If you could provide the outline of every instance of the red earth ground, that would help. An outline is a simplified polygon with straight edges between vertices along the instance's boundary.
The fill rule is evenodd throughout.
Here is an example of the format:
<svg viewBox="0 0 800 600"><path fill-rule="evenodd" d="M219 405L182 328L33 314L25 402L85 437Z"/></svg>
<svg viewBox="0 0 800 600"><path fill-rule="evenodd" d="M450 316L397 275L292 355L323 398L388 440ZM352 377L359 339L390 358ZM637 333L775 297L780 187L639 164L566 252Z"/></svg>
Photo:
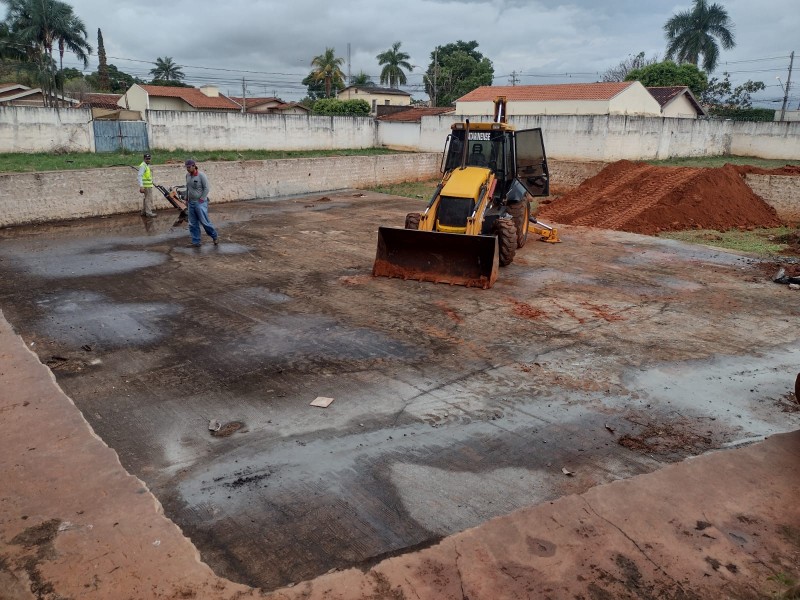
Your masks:
<svg viewBox="0 0 800 600"><path fill-rule="evenodd" d="M750 230L783 226L774 208L752 191L742 178L747 174L800 176L800 166L787 166L771 170L750 166L728 164L719 168L663 167L623 160L611 164L576 188L567 190L555 190L555 196L541 201L538 216L557 223L597 227L652 235L660 232L699 229L723 231L734 229ZM763 272L771 277L782 267L787 277L800 277L800 264L782 261L761 264ZM795 231L771 240L787 246L780 254L800 257L800 231Z"/></svg>

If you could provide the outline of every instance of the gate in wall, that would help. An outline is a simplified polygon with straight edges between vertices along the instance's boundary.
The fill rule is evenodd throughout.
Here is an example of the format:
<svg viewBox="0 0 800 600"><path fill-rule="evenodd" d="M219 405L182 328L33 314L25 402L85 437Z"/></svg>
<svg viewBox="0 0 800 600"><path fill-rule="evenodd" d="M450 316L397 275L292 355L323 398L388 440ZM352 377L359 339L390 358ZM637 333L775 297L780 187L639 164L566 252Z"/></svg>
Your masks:
<svg viewBox="0 0 800 600"><path fill-rule="evenodd" d="M104 152L116 152L120 151L143 152L149 150L149 145L145 121L93 120L95 144L95 151L99 153Z"/></svg>

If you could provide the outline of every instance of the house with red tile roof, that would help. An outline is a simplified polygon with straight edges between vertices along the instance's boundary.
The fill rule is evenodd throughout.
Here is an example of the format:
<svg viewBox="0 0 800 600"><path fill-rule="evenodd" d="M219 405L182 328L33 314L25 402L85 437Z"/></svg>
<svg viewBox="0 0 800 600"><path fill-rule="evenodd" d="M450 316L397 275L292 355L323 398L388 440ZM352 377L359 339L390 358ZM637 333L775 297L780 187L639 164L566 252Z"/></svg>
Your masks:
<svg viewBox="0 0 800 600"><path fill-rule="evenodd" d="M241 106L220 92L216 86L204 86L200 88L188 87L173 87L142 84L133 84L118 101L117 105L122 108L141 112L143 116L149 110L194 111L241 112Z"/></svg>
<svg viewBox="0 0 800 600"><path fill-rule="evenodd" d="M695 118L707 116L706 112L691 91L687 86L667 86L663 87L647 87L648 92L659 102L662 112L662 116L674 118Z"/></svg>
<svg viewBox="0 0 800 600"><path fill-rule="evenodd" d="M230 96L229 98L240 106L244 106L247 113L266 114L293 114L306 115L312 112L302 104L295 102L288 103L274 97L240 97Z"/></svg>
<svg viewBox="0 0 800 600"><path fill-rule="evenodd" d="M510 86L482 86L456 100L456 115L481 115L494 116L494 98L506 96L507 116L522 115L621 115L662 116L660 104L639 81L626 82L577 83L563 84Z"/></svg>
<svg viewBox="0 0 800 600"><path fill-rule="evenodd" d="M454 107L410 107L395 111L388 114L378 116L377 119L383 122L413 122L420 123L423 116L437 116L445 114L451 114L455 112Z"/></svg>
<svg viewBox="0 0 800 600"><path fill-rule="evenodd" d="M45 92L39 88L33 88L17 83L0 83L0 105L5 106L14 106L45 107ZM79 104L79 100L56 94L51 96L50 105L56 100L59 107L77 107Z"/></svg>

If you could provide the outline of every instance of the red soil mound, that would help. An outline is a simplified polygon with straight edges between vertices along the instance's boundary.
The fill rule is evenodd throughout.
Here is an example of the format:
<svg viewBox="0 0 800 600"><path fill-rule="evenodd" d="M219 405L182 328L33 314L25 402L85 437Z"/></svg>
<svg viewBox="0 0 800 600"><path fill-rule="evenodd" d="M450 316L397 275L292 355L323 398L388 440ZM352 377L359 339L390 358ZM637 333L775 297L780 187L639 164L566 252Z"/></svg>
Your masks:
<svg viewBox="0 0 800 600"><path fill-rule="evenodd" d="M662 167L630 161L619 161L608 166L596 176L585 181L577 188L548 204L543 204L537 216L557 223L599 227L644 234L691 229L712 229L722 231L735 228L776 227L783 225L775 210L754 193L744 182L736 167L732 165L716 168Z"/></svg>

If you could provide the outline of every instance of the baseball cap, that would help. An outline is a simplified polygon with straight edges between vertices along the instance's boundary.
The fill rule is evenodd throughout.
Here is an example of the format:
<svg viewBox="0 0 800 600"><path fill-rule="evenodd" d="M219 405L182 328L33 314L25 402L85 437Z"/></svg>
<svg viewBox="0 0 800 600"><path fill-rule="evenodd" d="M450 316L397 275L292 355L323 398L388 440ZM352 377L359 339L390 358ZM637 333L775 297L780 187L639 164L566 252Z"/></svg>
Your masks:
<svg viewBox="0 0 800 600"><path fill-rule="evenodd" d="M151 158L151 154L149 153L145 153L143 156L144 159L148 159Z"/></svg>
<svg viewBox="0 0 800 600"><path fill-rule="evenodd" d="M192 166L190 167L196 166L196 162L194 160L190 159L189 159L185 161L185 166L188 167Z"/></svg>

